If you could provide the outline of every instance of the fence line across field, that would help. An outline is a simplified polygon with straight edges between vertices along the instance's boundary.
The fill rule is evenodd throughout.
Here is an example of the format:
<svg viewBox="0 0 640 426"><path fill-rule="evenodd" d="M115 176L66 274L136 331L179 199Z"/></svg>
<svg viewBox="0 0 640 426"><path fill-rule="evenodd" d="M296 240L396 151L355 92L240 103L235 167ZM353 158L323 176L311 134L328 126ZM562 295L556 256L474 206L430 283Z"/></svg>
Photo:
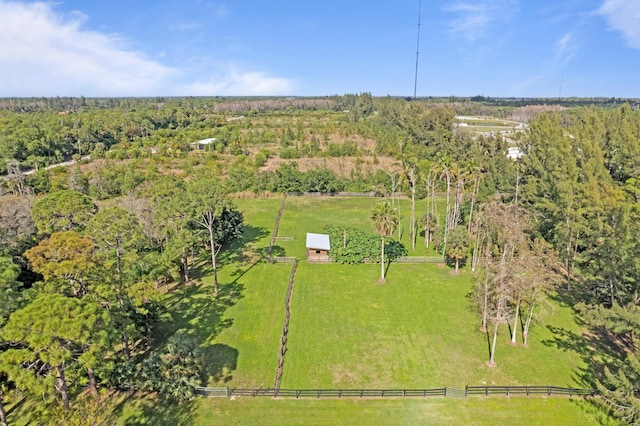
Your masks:
<svg viewBox="0 0 640 426"><path fill-rule="evenodd" d="M464 398L471 396L484 396L488 397L495 396L524 397L540 395L549 396L580 397L597 396L598 392L594 389L560 387L554 386L467 386L463 390L449 387L421 389L293 389L271 388L246 389L240 388L196 388L196 395L208 397L252 397L315 398L422 398L431 397Z"/></svg>
<svg viewBox="0 0 640 426"><path fill-rule="evenodd" d="M271 255L274 243L275 243L277 236L280 222L286 203L287 194L284 194L278 213L276 217L275 223L270 242L268 247L267 254L269 259L272 259Z"/></svg>
<svg viewBox="0 0 640 426"><path fill-rule="evenodd" d="M296 272L298 263L296 258L293 263L293 264L289 279L289 283L285 300L285 317L281 335L280 346L274 384L274 388L276 391L280 389L280 384L283 372L285 356L287 351L287 347L289 326L289 322L291 313L290 308Z"/></svg>
<svg viewBox="0 0 640 426"><path fill-rule="evenodd" d="M270 260L273 263L293 263L297 261L297 258L295 257L271 257Z"/></svg>
<svg viewBox="0 0 640 426"><path fill-rule="evenodd" d="M443 263L445 259L441 256L402 256L392 260L392 262L399 263Z"/></svg>

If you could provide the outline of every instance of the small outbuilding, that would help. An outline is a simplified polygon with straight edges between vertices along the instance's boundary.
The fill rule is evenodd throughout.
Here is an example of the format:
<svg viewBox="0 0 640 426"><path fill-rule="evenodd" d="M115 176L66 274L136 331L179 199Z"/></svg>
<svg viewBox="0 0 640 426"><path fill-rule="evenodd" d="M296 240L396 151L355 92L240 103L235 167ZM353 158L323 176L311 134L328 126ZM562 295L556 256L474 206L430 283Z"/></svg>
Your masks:
<svg viewBox="0 0 640 426"><path fill-rule="evenodd" d="M196 142L190 143L190 145L191 149L200 151L203 150L207 150L211 149L207 147L209 147L217 141L217 138L206 138L208 139L203 139Z"/></svg>
<svg viewBox="0 0 640 426"><path fill-rule="evenodd" d="M330 242L329 235L325 234L307 233L306 236L307 261L329 261Z"/></svg>

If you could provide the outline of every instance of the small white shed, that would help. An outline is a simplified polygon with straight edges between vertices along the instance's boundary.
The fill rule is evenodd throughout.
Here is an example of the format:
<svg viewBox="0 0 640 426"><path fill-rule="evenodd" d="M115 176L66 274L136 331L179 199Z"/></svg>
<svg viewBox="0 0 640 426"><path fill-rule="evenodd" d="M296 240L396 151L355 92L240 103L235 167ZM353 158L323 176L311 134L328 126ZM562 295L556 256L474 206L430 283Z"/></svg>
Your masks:
<svg viewBox="0 0 640 426"><path fill-rule="evenodd" d="M206 138L208 139L203 139L196 142L190 143L190 147L195 150L204 150L212 144L214 144L217 139L218 138Z"/></svg>
<svg viewBox="0 0 640 426"><path fill-rule="evenodd" d="M310 261L329 261L330 242L329 235L325 234L307 233L306 238L307 260Z"/></svg>

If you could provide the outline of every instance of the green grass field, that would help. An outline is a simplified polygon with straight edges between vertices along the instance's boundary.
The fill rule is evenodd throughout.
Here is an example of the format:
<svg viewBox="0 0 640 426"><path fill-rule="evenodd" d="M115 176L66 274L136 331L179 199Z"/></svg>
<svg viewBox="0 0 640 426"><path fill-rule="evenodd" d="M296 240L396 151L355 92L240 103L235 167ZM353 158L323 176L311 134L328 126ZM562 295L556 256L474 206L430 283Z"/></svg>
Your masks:
<svg viewBox="0 0 640 426"><path fill-rule="evenodd" d="M377 284L379 265L307 264L304 260L304 233L321 231L324 223L339 223L371 230L369 212L378 199L288 197L279 236L292 236L296 239L277 243L284 254L301 258L295 282L289 338L282 382L282 388L424 388L448 386L462 388L467 384L588 386L588 371L574 340L582 333L570 307L552 300L541 323L533 327L528 347L508 345L508 327L501 327L496 355L497 367L488 368L488 336L478 331L479 322L468 298L472 285L472 274L466 270L456 277L447 266L435 265L390 264L386 285ZM240 387L271 387L274 380L281 328L284 318L284 301L291 265L255 263L266 250L281 197L236 200L247 221L245 246L237 245L221 257L220 281L223 289L217 301L212 299L206 265L203 285L186 287L171 295L176 329L197 335L207 356L208 385ZM290 400L266 398L200 399L178 406L168 406L152 399L133 398L119 406L120 424L457 424L596 424L599 420L588 403L580 399L544 398L472 397L466 400L442 399ZM408 214L410 204L404 199L403 209Z"/></svg>
<svg viewBox="0 0 640 426"><path fill-rule="evenodd" d="M305 259L305 238L307 232L322 233L324 225L337 225L356 228L373 233L373 226L370 216L375 205L383 200L382 198L356 197L301 197L289 196L287 200L278 235L282 237L293 237L295 241L277 241L274 253L281 253L285 256L295 256L301 259ZM409 251L409 255L415 256L434 255L433 249L425 250L424 238L418 228L418 236L416 240L416 250L412 252L409 230L411 203L409 199L404 198L399 200L401 216L400 231L401 241ZM426 207L425 201L416 202L416 220L422 216ZM395 231L392 238L398 239L398 231ZM440 216L444 216L443 210Z"/></svg>
<svg viewBox="0 0 640 426"><path fill-rule="evenodd" d="M510 345L507 326L501 327L496 352L497 368L488 367L488 336L478 331L479 319L470 306L471 274L466 272L454 277L449 269L436 265L392 264L388 271L386 285L376 284L379 272L377 265L347 265L307 264L302 262L296 275L289 340L289 352L286 358L282 387L295 388L405 388L460 387L469 384L585 386L574 373L586 366L576 352L558 350L551 328L573 333L579 331L568 308L555 305L531 332L528 347Z"/></svg>

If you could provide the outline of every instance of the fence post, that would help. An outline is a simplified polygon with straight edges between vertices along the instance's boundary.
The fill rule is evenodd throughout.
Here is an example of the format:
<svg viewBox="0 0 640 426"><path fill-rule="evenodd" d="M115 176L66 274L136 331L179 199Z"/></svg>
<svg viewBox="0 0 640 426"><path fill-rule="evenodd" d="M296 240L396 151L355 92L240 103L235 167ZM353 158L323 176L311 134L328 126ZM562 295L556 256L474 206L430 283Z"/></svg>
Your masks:
<svg viewBox="0 0 640 426"><path fill-rule="evenodd" d="M469 397L468 396L468 385L469 384L465 385L465 398Z"/></svg>

